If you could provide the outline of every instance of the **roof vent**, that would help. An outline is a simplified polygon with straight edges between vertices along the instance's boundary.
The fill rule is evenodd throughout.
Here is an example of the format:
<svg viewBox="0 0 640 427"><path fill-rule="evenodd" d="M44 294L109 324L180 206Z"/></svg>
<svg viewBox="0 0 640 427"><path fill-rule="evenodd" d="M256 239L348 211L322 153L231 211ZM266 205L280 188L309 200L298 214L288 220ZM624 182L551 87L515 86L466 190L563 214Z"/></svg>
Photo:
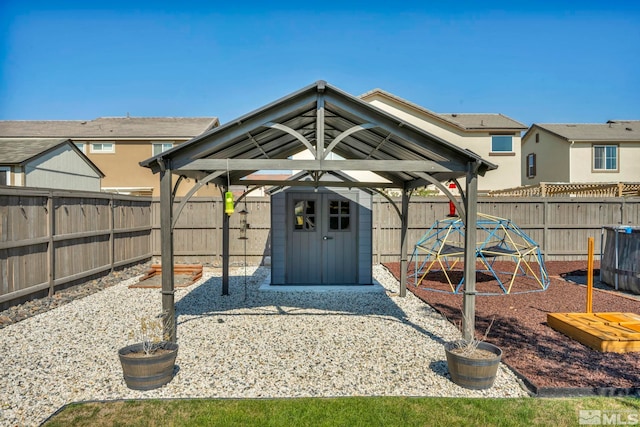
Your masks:
<svg viewBox="0 0 640 427"><path fill-rule="evenodd" d="M452 117L456 117L459 116L455 113L451 114Z"/></svg>
<svg viewBox="0 0 640 427"><path fill-rule="evenodd" d="M484 121L482 118L480 125L483 126L484 126Z"/></svg>
<svg viewBox="0 0 640 427"><path fill-rule="evenodd" d="M628 127L626 127L625 130L628 131L632 131L632 128Z"/></svg>

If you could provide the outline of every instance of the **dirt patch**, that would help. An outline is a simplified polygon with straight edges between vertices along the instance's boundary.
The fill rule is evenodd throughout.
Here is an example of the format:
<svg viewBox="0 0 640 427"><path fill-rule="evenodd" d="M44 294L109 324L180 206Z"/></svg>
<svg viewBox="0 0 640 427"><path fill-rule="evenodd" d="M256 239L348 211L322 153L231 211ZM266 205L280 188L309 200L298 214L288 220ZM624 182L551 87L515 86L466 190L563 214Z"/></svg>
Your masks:
<svg viewBox="0 0 640 427"><path fill-rule="evenodd" d="M552 282L547 291L512 295L476 296L476 336L481 339L493 318L493 323L486 341L501 347L504 361L537 388L619 388L624 389L640 387L640 353L619 354L598 352L550 328L546 322L548 312L584 312L586 303L586 286L567 281L563 277L585 276L586 262L548 262L546 266ZM430 291L408 286L410 291L436 309L457 326L461 324L462 296ZM595 289L593 296L593 312L623 312L640 313L640 300L619 295L614 292ZM395 276L399 277L399 263L384 264ZM440 279L426 277L427 284L434 288L443 285Z"/></svg>

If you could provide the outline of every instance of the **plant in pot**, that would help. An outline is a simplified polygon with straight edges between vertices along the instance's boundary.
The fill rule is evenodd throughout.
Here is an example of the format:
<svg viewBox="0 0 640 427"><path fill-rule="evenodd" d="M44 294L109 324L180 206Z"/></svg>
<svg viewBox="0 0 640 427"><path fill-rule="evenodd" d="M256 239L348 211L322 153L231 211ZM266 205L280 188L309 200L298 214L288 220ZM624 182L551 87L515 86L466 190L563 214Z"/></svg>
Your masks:
<svg viewBox="0 0 640 427"><path fill-rule="evenodd" d="M460 386L471 389L487 389L492 387L495 380L502 354L502 350L498 347L485 341L494 320L492 320L482 339L473 338L469 340L464 339L446 343L445 350L449 372L451 376L452 381Z"/></svg>
<svg viewBox="0 0 640 427"><path fill-rule="evenodd" d="M136 342L120 349L118 353L123 371L123 375L127 386L132 389L139 390L149 390L161 387L172 380L174 373L174 367L179 344L169 341L167 336L163 336L165 331L171 330L170 326L174 320L162 314L155 318L139 318L139 328L129 333L129 338Z"/></svg>

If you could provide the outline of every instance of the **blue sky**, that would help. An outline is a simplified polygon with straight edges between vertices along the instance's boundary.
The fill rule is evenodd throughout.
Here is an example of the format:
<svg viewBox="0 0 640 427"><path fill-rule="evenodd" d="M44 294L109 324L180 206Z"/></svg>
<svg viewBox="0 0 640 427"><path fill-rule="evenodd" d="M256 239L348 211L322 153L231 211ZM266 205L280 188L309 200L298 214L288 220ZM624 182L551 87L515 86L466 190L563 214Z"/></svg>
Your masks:
<svg viewBox="0 0 640 427"><path fill-rule="evenodd" d="M239 2L237 6L221 6L212 1L103 2L4 0L0 3L0 119L90 119L103 116L215 116L224 123L321 79L356 96L378 87L437 112L502 113L528 125L535 122L604 122L610 119L640 119L640 2L543 1L333 2Z"/></svg>

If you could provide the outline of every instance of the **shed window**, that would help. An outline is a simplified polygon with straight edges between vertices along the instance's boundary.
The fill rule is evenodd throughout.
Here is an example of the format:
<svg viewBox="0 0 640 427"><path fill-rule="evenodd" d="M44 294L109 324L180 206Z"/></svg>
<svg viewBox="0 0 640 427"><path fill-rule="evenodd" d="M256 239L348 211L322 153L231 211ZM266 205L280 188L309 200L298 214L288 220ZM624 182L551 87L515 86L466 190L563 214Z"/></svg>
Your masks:
<svg viewBox="0 0 640 427"><path fill-rule="evenodd" d="M302 200L300 201L295 201L294 206L294 230L311 231L315 231L316 217L316 202L313 200Z"/></svg>
<svg viewBox="0 0 640 427"><path fill-rule="evenodd" d="M348 230L350 225L350 202L347 200L344 201L340 200L331 200L329 203L329 226L330 230Z"/></svg>
<svg viewBox="0 0 640 427"><path fill-rule="evenodd" d="M513 137L509 135L492 135L492 141L491 152L513 152L512 143Z"/></svg>
<svg viewBox="0 0 640 427"><path fill-rule="evenodd" d="M593 169L597 171L614 171L618 169L617 156L617 145L594 145L593 158L594 160L593 165Z"/></svg>

